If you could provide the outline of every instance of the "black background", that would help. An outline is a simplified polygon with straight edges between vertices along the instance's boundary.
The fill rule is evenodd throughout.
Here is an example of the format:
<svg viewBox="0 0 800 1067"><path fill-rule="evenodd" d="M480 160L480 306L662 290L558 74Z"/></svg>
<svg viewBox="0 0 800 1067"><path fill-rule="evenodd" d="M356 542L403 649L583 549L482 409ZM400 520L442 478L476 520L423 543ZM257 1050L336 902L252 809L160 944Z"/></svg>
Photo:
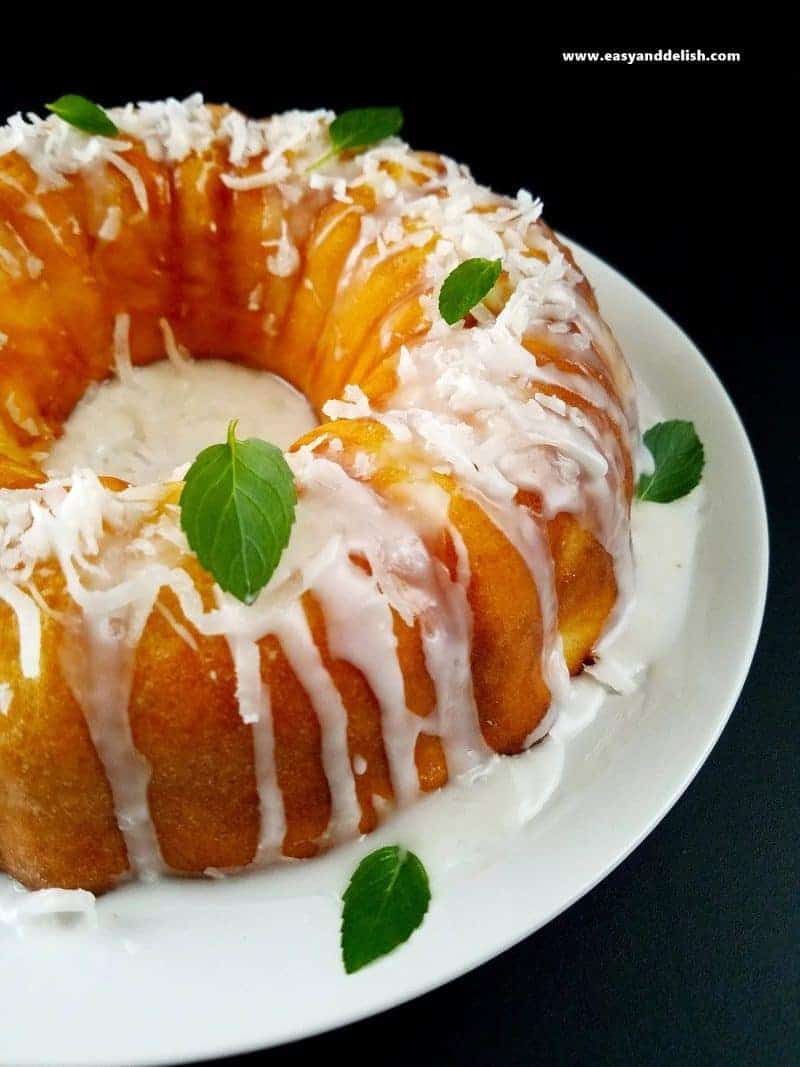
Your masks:
<svg viewBox="0 0 800 1067"><path fill-rule="evenodd" d="M74 90L106 104L201 91L255 114L304 107L398 103L407 115L403 134L414 146L437 149L469 163L478 179L505 193L523 186L544 198L547 221L604 258L653 297L694 339L727 386L748 429L764 479L770 516L772 559L766 623L750 676L730 724L699 776L671 814L615 873L561 917L505 955L439 991L345 1030L234 1062L291 1065L338 1056L383 1064L795 1064L800 1062L798 876L798 631L797 582L800 314L797 304L797 64L779 40L756 46L749 31L701 36L665 31L644 41L591 35L548 31L487 18L442 37L430 33L425 10L413 9L402 20L386 7L365 21L371 40L354 42L354 13L306 8L297 25L276 25L272 16L236 18L236 31L168 34L159 26L140 40L109 22L98 27L109 48L89 45L81 33L63 38L52 22L36 44L48 53L5 51L0 73L0 116ZM561 49L683 48L742 51L742 62L732 65L572 66L561 61Z"/></svg>

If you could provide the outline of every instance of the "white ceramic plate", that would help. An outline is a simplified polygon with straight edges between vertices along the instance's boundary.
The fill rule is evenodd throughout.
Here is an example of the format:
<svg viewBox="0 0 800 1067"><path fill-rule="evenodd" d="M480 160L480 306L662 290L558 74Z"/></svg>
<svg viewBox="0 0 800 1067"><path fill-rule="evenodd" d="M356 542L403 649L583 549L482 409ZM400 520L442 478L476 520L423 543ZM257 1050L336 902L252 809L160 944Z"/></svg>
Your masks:
<svg viewBox="0 0 800 1067"><path fill-rule="evenodd" d="M336 895L365 846L354 845L331 859L217 883L176 881L120 889L98 902L99 930L74 921L32 924L21 934L0 927L1 1062L5 1064L161 1064L236 1053L313 1034L389 1008L453 979L531 934L603 879L658 823L691 781L720 734L744 683L760 628L766 591L768 543L764 502L756 465L742 425L722 386L689 339L646 296L597 258L579 250L579 259L598 290L600 304L632 365L671 417L692 418L706 447L707 512L698 551L695 587L686 625L673 655L654 669L643 699L611 698L593 725L570 746L561 786L542 812L515 837L512 845L438 891L424 926L401 951L353 976L343 975L338 952L339 902Z"/></svg>

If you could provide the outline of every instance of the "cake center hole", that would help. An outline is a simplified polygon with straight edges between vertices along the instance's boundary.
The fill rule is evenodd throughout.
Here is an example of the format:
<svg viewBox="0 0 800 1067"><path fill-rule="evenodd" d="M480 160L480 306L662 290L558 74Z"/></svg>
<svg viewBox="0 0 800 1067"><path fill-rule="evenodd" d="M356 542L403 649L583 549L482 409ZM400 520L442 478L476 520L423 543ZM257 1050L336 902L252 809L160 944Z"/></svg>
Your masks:
<svg viewBox="0 0 800 1067"><path fill-rule="evenodd" d="M207 445L224 442L229 421L238 419L237 437L259 437L285 449L318 423L307 399L284 380L266 372L241 367L222 360L194 360L180 367L167 360L132 370L129 380L111 379L90 387L65 424L63 437L56 441L42 467L50 477L68 476L75 467L89 467L99 474L112 475L137 485L169 479L176 467L192 461Z"/></svg>

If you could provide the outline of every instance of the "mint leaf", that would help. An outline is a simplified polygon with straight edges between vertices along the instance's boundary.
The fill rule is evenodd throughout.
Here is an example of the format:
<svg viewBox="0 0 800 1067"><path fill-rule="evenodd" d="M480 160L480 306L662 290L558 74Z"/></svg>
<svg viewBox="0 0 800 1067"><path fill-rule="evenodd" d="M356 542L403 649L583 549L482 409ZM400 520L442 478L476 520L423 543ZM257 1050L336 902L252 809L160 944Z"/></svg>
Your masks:
<svg viewBox="0 0 800 1067"><path fill-rule="evenodd" d="M420 926L428 909L431 895L426 871L416 855L398 846L386 846L373 852L362 860L352 877L343 898L344 905L341 932L341 948L345 970L349 975L388 953L407 940L416 928Z"/></svg>
<svg viewBox="0 0 800 1067"><path fill-rule="evenodd" d="M119 132L117 127L102 108L86 98L76 94L67 94L52 103L46 104L46 108L74 127L88 134L115 137Z"/></svg>
<svg viewBox="0 0 800 1067"><path fill-rule="evenodd" d="M363 149L399 132L403 122L403 113L399 107L371 107L345 111L335 118L328 129L332 148L309 167L309 170L316 168L343 151Z"/></svg>
<svg viewBox="0 0 800 1067"><path fill-rule="evenodd" d="M365 148L397 133L403 125L403 114L399 107L372 107L368 108L348 110L337 116L331 124L329 132L333 149L337 153L347 150Z"/></svg>
<svg viewBox="0 0 800 1067"><path fill-rule="evenodd" d="M460 320L491 291L501 273L502 263L500 259L490 260L483 258L471 258L462 263L451 272L444 281L439 296L439 310L442 316L449 325L453 325Z"/></svg>
<svg viewBox="0 0 800 1067"><path fill-rule="evenodd" d="M704 465L704 448L695 431L693 423L680 420L671 420L657 424L646 431L642 439L656 461L653 474L641 475L635 493L639 499L662 503L668 503L688 494L700 481Z"/></svg>
<svg viewBox="0 0 800 1067"><path fill-rule="evenodd" d="M280 449L274 445L257 439L236 440L236 421L229 425L227 443L210 446L201 452L188 471L180 499L182 527L202 566L212 574L219 586L247 604L252 603L273 574L288 542L295 515L296 496L292 473Z"/></svg>

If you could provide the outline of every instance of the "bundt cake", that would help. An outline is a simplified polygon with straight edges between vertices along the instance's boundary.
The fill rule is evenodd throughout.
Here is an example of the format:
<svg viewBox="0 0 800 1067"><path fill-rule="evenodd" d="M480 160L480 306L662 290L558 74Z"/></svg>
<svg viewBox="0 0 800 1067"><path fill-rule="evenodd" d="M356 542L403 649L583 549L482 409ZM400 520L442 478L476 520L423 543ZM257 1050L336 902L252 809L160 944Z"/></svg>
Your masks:
<svg viewBox="0 0 800 1067"><path fill-rule="evenodd" d="M519 753L546 734L575 674L624 615L632 585L629 521L637 411L631 374L572 255L540 219L540 204L523 190L513 199L496 196L447 157L411 150L395 136L331 152L329 111L293 112L258 121L196 97L110 109L115 135L88 134L58 117L14 116L0 132L0 867L28 886L108 889L124 878L238 869L287 857L303 858L374 827L388 812L501 754ZM290 541L271 580L252 604L221 591L190 549L180 522L181 478L139 486L88 468L48 479L45 457L90 385L164 358L173 350L272 372L303 392L321 421L286 453L299 499ZM460 263L478 256L502 264L494 287L457 323L446 322L437 303L443 282Z"/></svg>

